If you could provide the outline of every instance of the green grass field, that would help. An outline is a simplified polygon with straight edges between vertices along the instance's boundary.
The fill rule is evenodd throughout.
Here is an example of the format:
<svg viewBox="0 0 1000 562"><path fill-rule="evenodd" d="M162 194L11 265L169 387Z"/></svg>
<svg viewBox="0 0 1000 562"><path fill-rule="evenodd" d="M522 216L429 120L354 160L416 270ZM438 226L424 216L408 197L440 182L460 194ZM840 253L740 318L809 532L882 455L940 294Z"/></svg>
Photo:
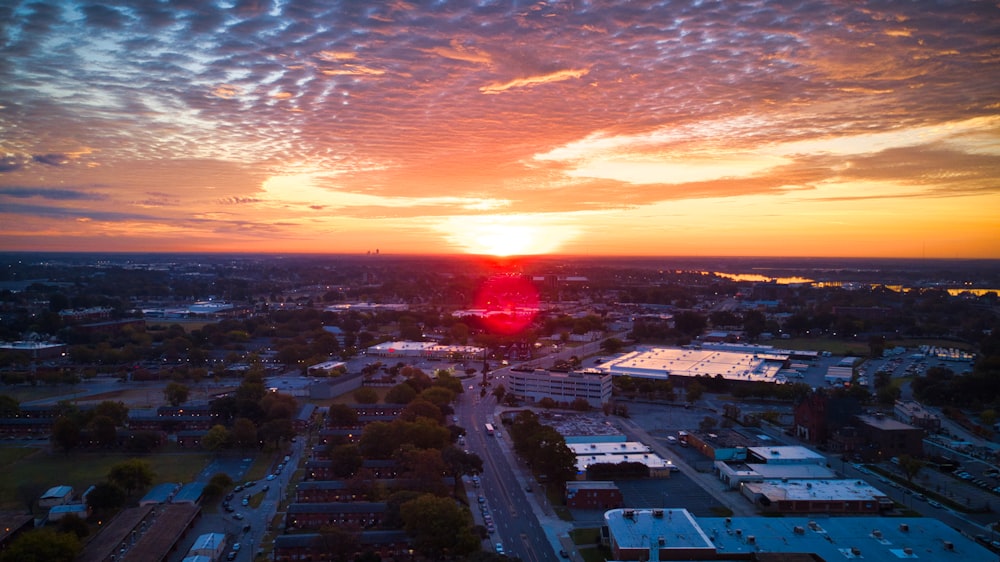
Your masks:
<svg viewBox="0 0 1000 562"><path fill-rule="evenodd" d="M0 452L0 466L6 477L0 481L0 509L24 509L25 501L18 496L18 488L24 486L44 490L57 485L70 485L79 494L92 485L105 480L110 466L136 456L117 452L99 452L85 451L72 452L67 455L60 452L50 452L47 448L1 447ZM149 461L154 471L154 484L169 482L187 483L193 481L210 460L211 454L190 452L176 452L169 449L140 457Z"/></svg>

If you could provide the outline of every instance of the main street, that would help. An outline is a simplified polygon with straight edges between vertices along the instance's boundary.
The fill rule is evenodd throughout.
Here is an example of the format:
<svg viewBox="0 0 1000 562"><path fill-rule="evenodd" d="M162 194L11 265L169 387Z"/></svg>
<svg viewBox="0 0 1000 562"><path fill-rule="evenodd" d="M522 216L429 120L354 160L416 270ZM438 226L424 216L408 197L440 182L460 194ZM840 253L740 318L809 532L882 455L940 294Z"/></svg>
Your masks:
<svg viewBox="0 0 1000 562"><path fill-rule="evenodd" d="M544 515L544 525L536 516L534 502L545 502L540 489L536 498L533 492L526 492L525 488L533 483L527 470L520 465L511 448L503 427L495 413L497 402L489 392L484 398L479 396L480 378L466 379L466 391L455 408L460 423L467 430L466 449L482 457L484 470L481 476L481 488L472 488L476 496L482 495L495 523L496 531L488 540L491 551L499 542L507 555L519 557L526 562L554 561L558 559L555 548L546 533L546 527L553 533L558 528L569 528L567 524ZM498 429L494 436L486 435L485 423L491 423ZM478 500L473 497L470 508L476 511L480 509ZM551 540L558 544L554 535ZM481 515L475 518L482 521Z"/></svg>

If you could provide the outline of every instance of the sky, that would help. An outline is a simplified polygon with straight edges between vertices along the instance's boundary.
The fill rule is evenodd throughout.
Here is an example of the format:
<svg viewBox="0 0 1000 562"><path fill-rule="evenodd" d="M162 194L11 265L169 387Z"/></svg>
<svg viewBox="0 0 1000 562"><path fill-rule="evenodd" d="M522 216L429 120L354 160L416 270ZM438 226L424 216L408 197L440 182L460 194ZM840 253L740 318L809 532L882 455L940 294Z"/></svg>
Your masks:
<svg viewBox="0 0 1000 562"><path fill-rule="evenodd" d="M619 0L432 2L213 0L86 2L0 0L0 251L225 252L642 256L763 256L1000 258L1000 5L995 1L629 1Z"/></svg>

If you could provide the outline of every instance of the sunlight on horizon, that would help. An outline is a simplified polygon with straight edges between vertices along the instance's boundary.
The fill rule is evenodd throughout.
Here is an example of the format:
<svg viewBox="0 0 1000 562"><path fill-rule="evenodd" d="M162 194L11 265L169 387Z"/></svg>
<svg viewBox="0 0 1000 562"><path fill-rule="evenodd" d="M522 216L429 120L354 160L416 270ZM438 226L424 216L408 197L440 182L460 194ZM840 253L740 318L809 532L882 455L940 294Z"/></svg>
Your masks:
<svg viewBox="0 0 1000 562"><path fill-rule="evenodd" d="M470 216L452 217L437 227L451 245L467 254L503 257L547 254L558 252L569 242L579 236L579 230L572 226L557 224L547 217L524 215L496 215L492 216Z"/></svg>

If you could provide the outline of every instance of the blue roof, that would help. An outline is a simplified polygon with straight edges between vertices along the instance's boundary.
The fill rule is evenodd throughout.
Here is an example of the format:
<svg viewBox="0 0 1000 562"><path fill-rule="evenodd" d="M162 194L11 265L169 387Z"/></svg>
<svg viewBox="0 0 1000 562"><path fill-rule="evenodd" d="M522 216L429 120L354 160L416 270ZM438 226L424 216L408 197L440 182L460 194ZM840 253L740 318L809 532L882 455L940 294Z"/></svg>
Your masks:
<svg viewBox="0 0 1000 562"><path fill-rule="evenodd" d="M180 486L175 483L165 483L154 486L140 501L140 505L151 503L166 503L178 488Z"/></svg>
<svg viewBox="0 0 1000 562"><path fill-rule="evenodd" d="M205 487L205 483L199 482L195 482L184 485L173 497L172 502L175 503L182 503L186 502L193 503L197 503L200 499L203 493Z"/></svg>

